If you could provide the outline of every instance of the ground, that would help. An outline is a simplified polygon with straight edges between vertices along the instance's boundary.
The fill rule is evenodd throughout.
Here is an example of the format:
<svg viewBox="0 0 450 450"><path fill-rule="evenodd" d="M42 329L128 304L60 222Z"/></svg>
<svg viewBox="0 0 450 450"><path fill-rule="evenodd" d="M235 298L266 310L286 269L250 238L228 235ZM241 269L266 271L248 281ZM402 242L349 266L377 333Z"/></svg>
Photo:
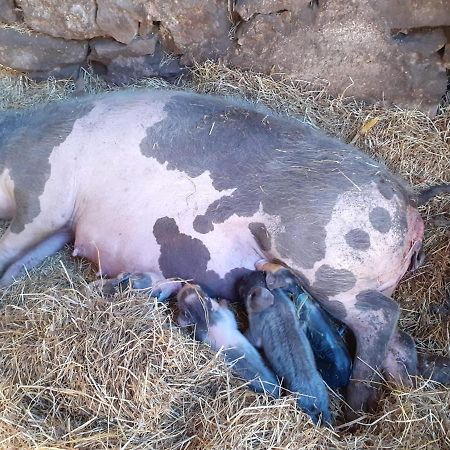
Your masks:
<svg viewBox="0 0 450 450"><path fill-rule="evenodd" d="M270 448L359 449L372 448L444 449L450 447L450 389L424 381L415 389L387 386L378 413L361 418L362 425L351 431L341 418L342 401L334 395L333 410L337 417L336 430L316 429L296 407L293 398L271 400L246 390L240 381L231 376L218 355L182 334L172 323L172 313L168 307L158 307L142 295L125 293L110 302L88 291L85 282L93 280L94 272L87 262L70 257L70 248L66 248L9 289L0 293L3 307L0 318L0 448L85 449L125 448L130 449L265 449ZM189 87L201 91L246 96L288 113L300 116L383 160L415 187L442 181L450 182L450 102L445 99L437 118L431 119L419 112L376 106L368 106L343 99L331 99L320 87L234 71L208 63L195 69ZM405 277L395 294L402 308L400 326L415 337L419 349L448 355L450 340L450 305L445 303L445 284L450 282L450 227L441 226L450 214L449 196L437 198L420 210L426 224L425 250L429 258L420 270ZM60 99L73 94L74 84L68 81L36 84L3 70L0 77L0 108L27 107L37 102ZM82 90L97 91L106 87L86 72ZM134 87L162 84L147 79Z"/></svg>

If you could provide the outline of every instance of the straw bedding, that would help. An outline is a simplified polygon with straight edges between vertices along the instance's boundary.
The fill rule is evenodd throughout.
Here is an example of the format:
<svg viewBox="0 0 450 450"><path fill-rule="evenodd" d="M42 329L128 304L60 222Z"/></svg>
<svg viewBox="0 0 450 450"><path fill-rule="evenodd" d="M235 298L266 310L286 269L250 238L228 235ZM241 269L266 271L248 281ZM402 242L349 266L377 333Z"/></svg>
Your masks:
<svg viewBox="0 0 450 450"><path fill-rule="evenodd" d="M141 294L126 292L108 301L89 291L85 284L95 276L88 263L70 258L70 249L65 249L3 293L0 320L0 448L41 449L257 449L277 448L306 449L442 449L450 447L450 390L425 380L415 389L386 385L378 413L361 417L359 426L350 429L341 419L342 399L332 393L333 412L338 416L335 430L315 428L295 406L293 398L274 400L253 393L231 376L219 356L203 345L194 342L175 327L171 310L165 306L158 306ZM244 96L263 103L277 110L300 117L381 159L415 186L450 180L450 102L444 99L439 115L432 119L416 111L404 111L394 107L372 106L326 95L322 86L231 70L212 62L195 68L189 81L181 80L180 87L206 92ZM450 200L448 196L435 199L420 210L426 222L425 249L429 258L418 272L405 277L395 295L402 308L401 327L415 337L419 349L448 355L450 304L445 299L450 277L450 228L443 226L450 218ZM3 69L0 73L0 108L23 108L37 103L62 99L78 91L94 92L109 88L91 74L84 72L84 83L75 87L71 81L51 81L38 84ZM166 85L162 81L144 80L130 87Z"/></svg>

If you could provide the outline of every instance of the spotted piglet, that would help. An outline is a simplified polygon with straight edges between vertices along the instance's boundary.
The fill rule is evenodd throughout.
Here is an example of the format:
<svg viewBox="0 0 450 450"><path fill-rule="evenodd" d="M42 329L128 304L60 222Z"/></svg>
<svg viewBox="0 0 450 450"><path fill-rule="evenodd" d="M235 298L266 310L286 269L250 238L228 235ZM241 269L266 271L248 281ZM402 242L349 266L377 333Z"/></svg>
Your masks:
<svg viewBox="0 0 450 450"><path fill-rule="evenodd" d="M181 327L195 326L194 333L196 339L207 344L215 351L222 350L225 360L231 367L232 372L237 376L249 381L249 385L255 392L268 393L275 397L279 397L279 384L274 374L265 364L261 356L255 348L238 329L234 314L228 307L226 301L217 302L206 295L199 286L188 284L179 291L177 297L177 303L179 311L177 322Z"/></svg>

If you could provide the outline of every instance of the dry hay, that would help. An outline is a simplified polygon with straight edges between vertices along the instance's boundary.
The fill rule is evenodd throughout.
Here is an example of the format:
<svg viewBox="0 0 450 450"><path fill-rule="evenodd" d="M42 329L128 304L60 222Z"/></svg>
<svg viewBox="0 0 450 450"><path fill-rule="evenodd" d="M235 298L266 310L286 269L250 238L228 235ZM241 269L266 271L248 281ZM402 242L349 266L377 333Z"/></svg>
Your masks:
<svg viewBox="0 0 450 450"><path fill-rule="evenodd" d="M219 356L183 335L173 324L169 308L157 307L141 295L126 293L109 302L88 292L84 280L94 278L90 265L74 260L65 249L1 295L4 305L0 321L0 448L83 449L249 449L253 448L330 449L394 448L417 449L450 448L450 390L425 381L415 390L390 386L386 391L377 414L361 418L362 425L352 431L338 420L336 430L316 429L295 406L292 398L274 400L252 393L230 375ZM340 98L334 99L310 84L238 72L209 62L194 69L192 82L183 85L199 91L243 96L265 103L275 109L299 116L386 161L391 168L417 186L450 179L450 107L444 104L438 117L432 120L419 112L365 105ZM420 348L448 353L450 339L448 316L434 312L442 303L450 276L449 231L438 222L449 218L450 200L441 196L420 210L427 223L425 247L429 257L425 266L402 282L396 296L403 308L401 326L415 336ZM65 98L78 89L71 81L52 81L37 84L4 71L0 81L0 107L27 107L35 103ZM110 88L85 71L83 91L94 92ZM334 398L333 410L339 415L343 402ZM155 85L155 80L137 82L133 87Z"/></svg>

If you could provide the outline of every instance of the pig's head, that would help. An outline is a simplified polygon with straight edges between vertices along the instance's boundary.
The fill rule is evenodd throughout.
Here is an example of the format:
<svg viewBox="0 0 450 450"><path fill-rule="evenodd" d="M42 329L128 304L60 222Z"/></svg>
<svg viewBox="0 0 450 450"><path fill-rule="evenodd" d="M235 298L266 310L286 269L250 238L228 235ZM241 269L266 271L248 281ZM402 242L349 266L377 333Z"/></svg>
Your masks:
<svg viewBox="0 0 450 450"><path fill-rule="evenodd" d="M198 285L187 284L177 293L177 304L179 312L177 319L177 323L181 327L195 326L195 337L199 340L204 341L208 333L209 328L217 321L217 316L220 310L224 308L216 301L208 297Z"/></svg>
<svg viewBox="0 0 450 450"><path fill-rule="evenodd" d="M241 301L245 303L247 298L252 290L257 287L263 288L267 288L266 281L266 276L264 272L260 271L254 271L245 275L238 280L235 286L236 294Z"/></svg>
<svg viewBox="0 0 450 450"><path fill-rule="evenodd" d="M291 288L299 283L299 281L296 277L292 271L287 268L279 266L277 270L271 271L266 271L266 282L267 288L271 290L278 289L286 289Z"/></svg>
<svg viewBox="0 0 450 450"><path fill-rule="evenodd" d="M250 289L245 300L245 305L249 316L260 313L271 307L274 303L274 296L267 288L259 287L254 287Z"/></svg>

